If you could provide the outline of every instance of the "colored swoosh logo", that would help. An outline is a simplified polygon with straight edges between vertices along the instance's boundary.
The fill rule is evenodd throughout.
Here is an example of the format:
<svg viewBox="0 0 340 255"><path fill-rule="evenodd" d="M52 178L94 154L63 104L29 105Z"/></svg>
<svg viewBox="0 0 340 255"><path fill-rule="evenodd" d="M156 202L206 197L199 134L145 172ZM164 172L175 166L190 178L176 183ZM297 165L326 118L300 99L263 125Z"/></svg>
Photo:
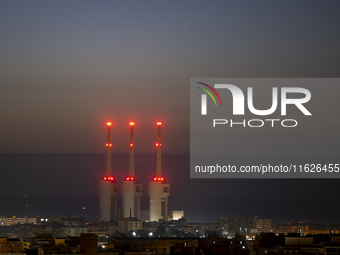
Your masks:
<svg viewBox="0 0 340 255"><path fill-rule="evenodd" d="M213 91L214 93L218 98L221 105L222 107L222 102L219 95L215 89L211 86L207 84L201 82L197 82L197 83L205 86ZM216 101L214 97L208 90L198 87L197 88L202 90L206 92L206 93L210 95L210 96L213 100L215 104L216 107L217 105Z"/></svg>

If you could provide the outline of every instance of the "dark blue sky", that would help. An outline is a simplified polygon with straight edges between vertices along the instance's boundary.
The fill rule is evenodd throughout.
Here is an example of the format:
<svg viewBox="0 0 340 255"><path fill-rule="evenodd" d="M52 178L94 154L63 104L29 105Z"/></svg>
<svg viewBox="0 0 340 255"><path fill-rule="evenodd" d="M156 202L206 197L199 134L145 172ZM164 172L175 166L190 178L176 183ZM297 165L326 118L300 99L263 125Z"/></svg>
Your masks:
<svg viewBox="0 0 340 255"><path fill-rule="evenodd" d="M128 136L127 123L132 120L136 121L136 142L143 144L136 153L152 152L155 133L155 121L161 119L164 123L164 153L189 153L189 78L195 77L338 77L340 37L338 32L340 3L336 1L126 1L14 1L0 2L1 51L0 66L0 88L1 118L0 153L24 152L43 153L91 152L102 152L103 125L108 118L114 122L113 134L114 150L125 153Z"/></svg>

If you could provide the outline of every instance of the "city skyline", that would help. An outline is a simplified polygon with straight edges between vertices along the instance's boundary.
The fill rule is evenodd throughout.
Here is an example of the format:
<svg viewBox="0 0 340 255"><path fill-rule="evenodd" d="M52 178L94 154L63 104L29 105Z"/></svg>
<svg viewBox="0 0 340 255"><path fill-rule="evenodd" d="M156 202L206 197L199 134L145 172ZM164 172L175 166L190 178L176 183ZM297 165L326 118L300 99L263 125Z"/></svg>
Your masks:
<svg viewBox="0 0 340 255"><path fill-rule="evenodd" d="M117 181L121 183L129 175L129 122L136 123L135 135L134 164L137 179L143 184L140 204L143 211L149 207L147 186L156 171L155 122L162 121L162 166L164 177L171 185L171 195L169 199L169 210L184 210L190 221L202 222L211 221L224 215L237 215L270 217L277 221L290 219L340 222L336 209L340 201L338 179L325 180L287 179L254 180L250 179L189 179L190 142L189 83L191 78L204 77L209 78L324 77L339 77L340 37L338 30L340 1L334 1L222 1L213 3L204 1L175 1L168 2L64 1L0 1L0 21L2 28L0 87L1 124L0 141L0 195L2 203L0 214L20 215L31 214L52 215L56 214L81 215L92 219L99 214L98 181L103 178L106 167L105 149L106 137L102 127L111 120L112 150L112 170ZM302 135L288 131L275 139L268 139L269 133L250 137L246 132L241 142L229 132L227 156L234 161L248 163L254 160L270 158L277 164L292 163L296 150L294 143L299 143L299 160L311 163L338 160L340 136L336 133L340 125L337 116L339 89L334 87L332 94L314 93L310 102L317 132L303 130ZM247 146L247 139L259 140L258 147ZM325 117L329 122L317 122L319 116Z"/></svg>

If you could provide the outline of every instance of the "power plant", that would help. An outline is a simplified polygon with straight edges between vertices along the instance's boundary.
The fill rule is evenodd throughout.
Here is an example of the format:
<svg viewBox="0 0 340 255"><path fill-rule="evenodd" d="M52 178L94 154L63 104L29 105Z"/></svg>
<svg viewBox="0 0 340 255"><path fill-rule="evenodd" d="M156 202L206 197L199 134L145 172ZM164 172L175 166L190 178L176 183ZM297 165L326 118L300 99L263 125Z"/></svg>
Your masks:
<svg viewBox="0 0 340 255"><path fill-rule="evenodd" d="M121 218L130 219L141 220L140 204L142 192L142 185L136 178L134 164L134 149L135 145L134 140L134 132L135 122L129 122L130 130L129 155L129 168L128 175L122 183L121 185L122 205L122 216L118 211L119 184L112 175L111 162L111 151L112 143L111 128L112 124L111 122L107 122L108 131L106 145L106 174L100 182L99 185L99 194L100 200L99 217L101 221L114 221L121 220ZM169 221L168 204L168 199L170 192L170 186L162 175L161 154L161 149L162 143L161 138L161 122L157 122L158 131L157 136L157 140L155 146L157 151L156 168L156 172L148 186L148 194L150 198L149 217L149 221Z"/></svg>
<svg viewBox="0 0 340 255"><path fill-rule="evenodd" d="M119 189L119 185L115 179L112 175L111 162L111 149L112 145L111 128L112 123L107 121L108 132L106 146L107 155L106 156L106 174L100 182L98 188L100 200L99 219L105 221L109 221L118 220L117 208L117 204Z"/></svg>
<svg viewBox="0 0 340 255"><path fill-rule="evenodd" d="M126 180L122 182L122 201L123 217L126 218L131 217L135 218L140 219L140 197L142 194L142 184L136 180L135 176L134 165L134 136L133 131L135 123L130 121L131 134L130 132L129 155L129 174L126 178Z"/></svg>
<svg viewBox="0 0 340 255"><path fill-rule="evenodd" d="M158 130L156 146L157 150L156 174L153 178L149 184L148 189L150 200L149 199L150 205L150 221L157 221L161 220L168 221L168 197L170 193L170 185L166 181L162 175L161 158L161 148L162 144L161 139L161 127L162 123L157 121Z"/></svg>

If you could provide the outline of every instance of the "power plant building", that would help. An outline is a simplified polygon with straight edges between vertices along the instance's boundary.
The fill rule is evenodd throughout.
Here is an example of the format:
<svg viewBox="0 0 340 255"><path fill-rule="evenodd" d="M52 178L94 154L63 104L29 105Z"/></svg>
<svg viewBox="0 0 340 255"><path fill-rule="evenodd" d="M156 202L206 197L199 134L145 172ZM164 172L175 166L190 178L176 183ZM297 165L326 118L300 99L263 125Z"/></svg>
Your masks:
<svg viewBox="0 0 340 255"><path fill-rule="evenodd" d="M168 200L170 193L170 185L165 179L162 174L161 155L162 140L161 133L161 122L157 122L158 129L156 147L157 152L156 169L156 173L152 178L148 186L149 204L149 212L141 214L140 206L142 191L142 184L136 180L134 165L134 149L135 145L134 140L134 122L130 122L129 163L129 171L128 175L121 184L122 204L122 211L118 213L118 207L119 185L112 174L111 163L111 152L112 144L111 129L112 123L110 122L106 122L108 130L106 145L106 174L99 183L98 190L100 202L99 211L99 220L108 222L115 221L124 221L126 223L128 219L136 222L145 221L167 221L181 218L185 214L180 211L168 212Z"/></svg>
<svg viewBox="0 0 340 255"><path fill-rule="evenodd" d="M103 177L102 181L100 181L99 186L100 207L99 212L99 217L101 221L111 221L118 220L117 207L117 203L119 191L119 185L112 175L111 162L111 149L112 145L111 128L112 123L108 121L107 125L108 129L107 141L106 143L107 153L106 160L107 158L106 167L106 176Z"/></svg>
<svg viewBox="0 0 340 255"><path fill-rule="evenodd" d="M123 218L135 218L140 220L140 197L142 194L142 184L136 180L135 176L134 165L134 136L133 131L135 123L130 121L131 134L130 132L129 155L129 174L126 178L122 183L121 189L122 195L122 202Z"/></svg>
<svg viewBox="0 0 340 255"><path fill-rule="evenodd" d="M168 199L170 192L170 185L165 179L162 175L161 160L161 148L162 144L161 139L161 127L162 123L157 121L158 130L156 146L157 148L156 174L153 178L148 187L148 191L150 199L150 208L149 212L150 216L150 221L168 221Z"/></svg>

